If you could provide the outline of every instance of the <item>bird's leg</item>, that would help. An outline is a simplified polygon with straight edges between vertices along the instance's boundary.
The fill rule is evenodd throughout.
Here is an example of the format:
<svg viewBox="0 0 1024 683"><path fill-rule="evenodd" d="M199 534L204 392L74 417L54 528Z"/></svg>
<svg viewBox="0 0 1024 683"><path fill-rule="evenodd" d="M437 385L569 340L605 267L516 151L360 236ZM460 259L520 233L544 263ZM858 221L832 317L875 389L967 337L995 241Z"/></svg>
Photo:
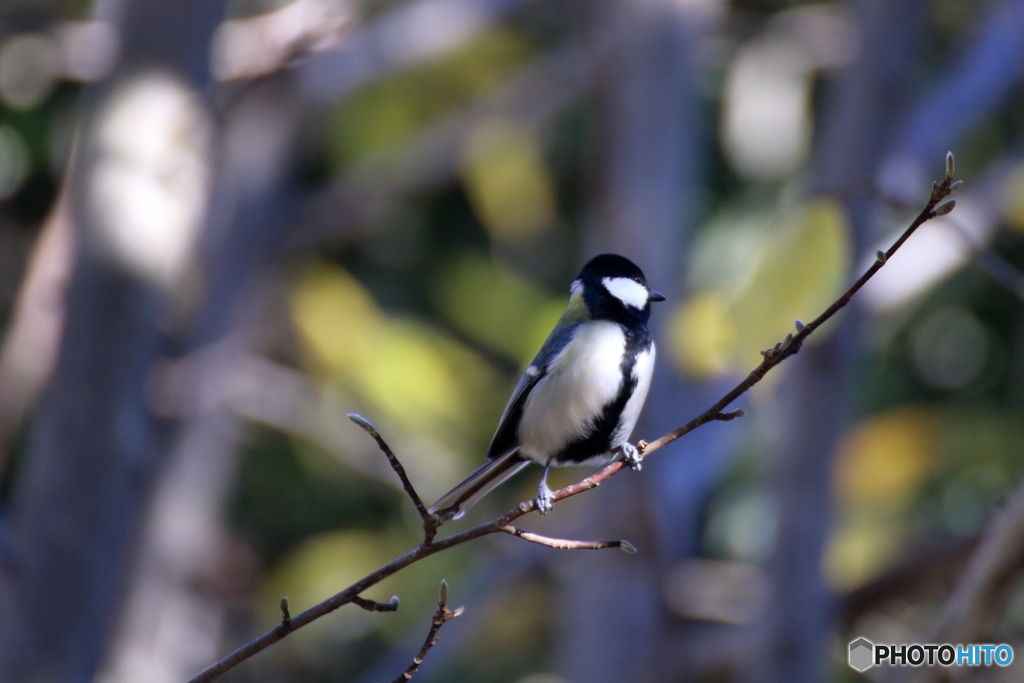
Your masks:
<svg viewBox="0 0 1024 683"><path fill-rule="evenodd" d="M634 471L640 471L642 467L641 458L637 448L628 442L618 448L624 462Z"/></svg>
<svg viewBox="0 0 1024 683"><path fill-rule="evenodd" d="M549 461L544 467L543 472L537 490L537 496L535 501L540 514L545 515L551 511L552 507L552 493L547 483L547 478L550 465Z"/></svg>

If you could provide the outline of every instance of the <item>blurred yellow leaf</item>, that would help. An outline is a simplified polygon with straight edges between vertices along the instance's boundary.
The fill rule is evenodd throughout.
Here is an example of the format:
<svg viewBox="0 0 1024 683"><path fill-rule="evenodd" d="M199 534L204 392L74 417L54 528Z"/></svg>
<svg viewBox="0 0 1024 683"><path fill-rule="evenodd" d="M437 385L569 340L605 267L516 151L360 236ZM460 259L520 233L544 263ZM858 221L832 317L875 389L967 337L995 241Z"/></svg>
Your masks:
<svg viewBox="0 0 1024 683"><path fill-rule="evenodd" d="M1006 218L1011 227L1018 231L1024 231L1024 163L1020 163L1009 174L1004 191L1006 195Z"/></svg>
<svg viewBox="0 0 1024 683"><path fill-rule="evenodd" d="M463 174L470 200L483 224L494 237L505 240L522 241L535 237L553 224L556 211L553 181L545 165L539 142L531 130L512 121L500 119L490 119L479 123L469 134L463 162Z"/></svg>
<svg viewBox="0 0 1024 683"><path fill-rule="evenodd" d="M324 532L307 538L274 568L262 589L262 618L268 626L280 620L279 602L282 595L289 598L290 611L293 616L335 594L414 547L418 539L394 528L371 532L349 530ZM400 609L394 613L370 613L351 605L343 607L328 617L311 623L309 632L320 639L346 640L361 636L372 629L398 641L407 637L408 629L423 623L435 609L439 576L447 576L453 583L453 594L457 596L463 592L457 588L460 573L472 564L465 549L454 549L412 565L365 591L361 596L386 604L394 594L400 597ZM455 596L453 608L459 604Z"/></svg>
<svg viewBox="0 0 1024 683"><path fill-rule="evenodd" d="M292 296L292 310L300 332L317 359L332 368L348 368L356 364L370 352L371 341L382 321L382 315L369 293L346 271L326 264L317 264L307 271Z"/></svg>
<svg viewBox="0 0 1024 683"><path fill-rule="evenodd" d="M275 569L263 590L266 620L272 622L281 619L277 606L282 595L288 597L292 616L308 608L338 592L392 559L398 549L385 535L361 531L340 531L320 534L307 540ZM339 610L332 620L331 628L358 635L368 626L365 622L367 613L356 608ZM379 590L370 590L365 597L382 601L390 599ZM327 620L320 620L320 628L327 628Z"/></svg>
<svg viewBox="0 0 1024 683"><path fill-rule="evenodd" d="M360 397L404 426L435 435L444 433L451 425L470 425L478 414L475 410L494 381L493 374L484 361L457 343L417 320L392 318L384 314L361 285L343 269L319 264L296 287L293 299L293 313L298 330L312 352L315 360L331 375L341 380Z"/></svg>
<svg viewBox="0 0 1024 683"><path fill-rule="evenodd" d="M400 145L424 124L468 101L475 95L496 84L514 68L526 60L532 51L531 44L520 34L505 27L485 32L465 46L449 54L360 89L353 97L347 98L335 113L331 148L336 163L343 165L380 151Z"/></svg>
<svg viewBox="0 0 1024 683"><path fill-rule="evenodd" d="M759 351L768 348L792 332L794 319L811 320L832 302L846 284L850 257L850 239L843 209L835 200L819 199L779 213L769 220L759 217L765 210L725 214L709 227L709 233L694 249L692 261L694 297L679 313L675 321L673 340L677 359L684 369L698 375L745 371L760 360Z"/></svg>
<svg viewBox="0 0 1024 683"><path fill-rule="evenodd" d="M904 530L901 524L880 524L878 520L856 518L847 521L834 531L824 557L824 574L828 583L836 590L847 591L861 585L875 576L893 560Z"/></svg>
<svg viewBox="0 0 1024 683"><path fill-rule="evenodd" d="M871 506L906 503L916 491L934 461L936 450L934 434L936 426L926 413L913 409L904 409L870 418L853 429L843 440L840 447L836 471L836 487L843 506Z"/></svg>
<svg viewBox="0 0 1024 683"><path fill-rule="evenodd" d="M837 521L825 557L825 573L832 585L840 589L850 589L874 577L893 560L907 531L906 513L935 463L937 454L936 421L921 409L905 408L869 418L847 434L840 445L835 472L838 508Z"/></svg>
<svg viewBox="0 0 1024 683"><path fill-rule="evenodd" d="M472 338L487 346L508 356L527 363L540 347L565 307L565 301L547 296L537 285L497 265L489 259L468 254L454 260L444 271L433 291L434 303L446 317Z"/></svg>
<svg viewBox="0 0 1024 683"><path fill-rule="evenodd" d="M673 312L669 330L677 363L699 377L707 377L723 373L729 370L736 337L736 327L727 303L720 294L712 292L701 292L692 297Z"/></svg>
<svg viewBox="0 0 1024 683"><path fill-rule="evenodd" d="M738 368L746 369L752 361L760 361L759 351L771 346L793 330L793 319L811 319L827 307L840 292L847 279L851 250L848 229L842 207L834 200L821 199L780 215L765 238L763 249L744 290L736 294L732 307L737 325L736 345L734 358Z"/></svg>

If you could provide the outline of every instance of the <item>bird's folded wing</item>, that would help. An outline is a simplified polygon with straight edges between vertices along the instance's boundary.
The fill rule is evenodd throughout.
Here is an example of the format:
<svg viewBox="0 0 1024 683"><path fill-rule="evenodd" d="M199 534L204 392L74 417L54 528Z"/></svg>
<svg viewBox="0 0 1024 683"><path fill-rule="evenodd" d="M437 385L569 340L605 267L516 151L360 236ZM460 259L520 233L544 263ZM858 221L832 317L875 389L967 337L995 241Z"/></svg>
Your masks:
<svg viewBox="0 0 1024 683"><path fill-rule="evenodd" d="M489 458L499 457L518 446L517 432L525 403L531 392L546 375L550 361L570 343L579 322L566 322L562 320L554 329L537 355L522 376L504 410L487 452Z"/></svg>

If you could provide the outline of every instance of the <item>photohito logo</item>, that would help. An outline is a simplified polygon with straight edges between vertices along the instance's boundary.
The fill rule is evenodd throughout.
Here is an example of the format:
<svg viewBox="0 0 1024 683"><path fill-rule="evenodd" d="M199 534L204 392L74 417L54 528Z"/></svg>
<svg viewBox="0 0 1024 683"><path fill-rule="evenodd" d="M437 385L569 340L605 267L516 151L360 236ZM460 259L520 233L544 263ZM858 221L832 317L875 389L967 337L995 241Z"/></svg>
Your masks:
<svg viewBox="0 0 1024 683"><path fill-rule="evenodd" d="M1012 663L1014 656L1013 648L1006 644L909 644L911 645L875 644L862 636L849 643L848 664L860 673L880 664L919 666L925 665L958 666L994 666L1006 667Z"/></svg>

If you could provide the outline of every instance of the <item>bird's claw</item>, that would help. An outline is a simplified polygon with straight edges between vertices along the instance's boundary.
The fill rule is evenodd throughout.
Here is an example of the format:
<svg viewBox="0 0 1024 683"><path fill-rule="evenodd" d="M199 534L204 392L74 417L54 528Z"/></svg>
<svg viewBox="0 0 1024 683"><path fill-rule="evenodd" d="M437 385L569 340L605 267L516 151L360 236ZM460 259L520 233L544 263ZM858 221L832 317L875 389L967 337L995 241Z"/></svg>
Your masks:
<svg viewBox="0 0 1024 683"><path fill-rule="evenodd" d="M639 472L642 468L642 459L637 448L631 444L627 443L620 447L623 461L634 471Z"/></svg>
<svg viewBox="0 0 1024 683"><path fill-rule="evenodd" d="M537 495L535 502L538 510L541 515L546 515L553 509L552 492L545 482L542 482L537 491Z"/></svg>

